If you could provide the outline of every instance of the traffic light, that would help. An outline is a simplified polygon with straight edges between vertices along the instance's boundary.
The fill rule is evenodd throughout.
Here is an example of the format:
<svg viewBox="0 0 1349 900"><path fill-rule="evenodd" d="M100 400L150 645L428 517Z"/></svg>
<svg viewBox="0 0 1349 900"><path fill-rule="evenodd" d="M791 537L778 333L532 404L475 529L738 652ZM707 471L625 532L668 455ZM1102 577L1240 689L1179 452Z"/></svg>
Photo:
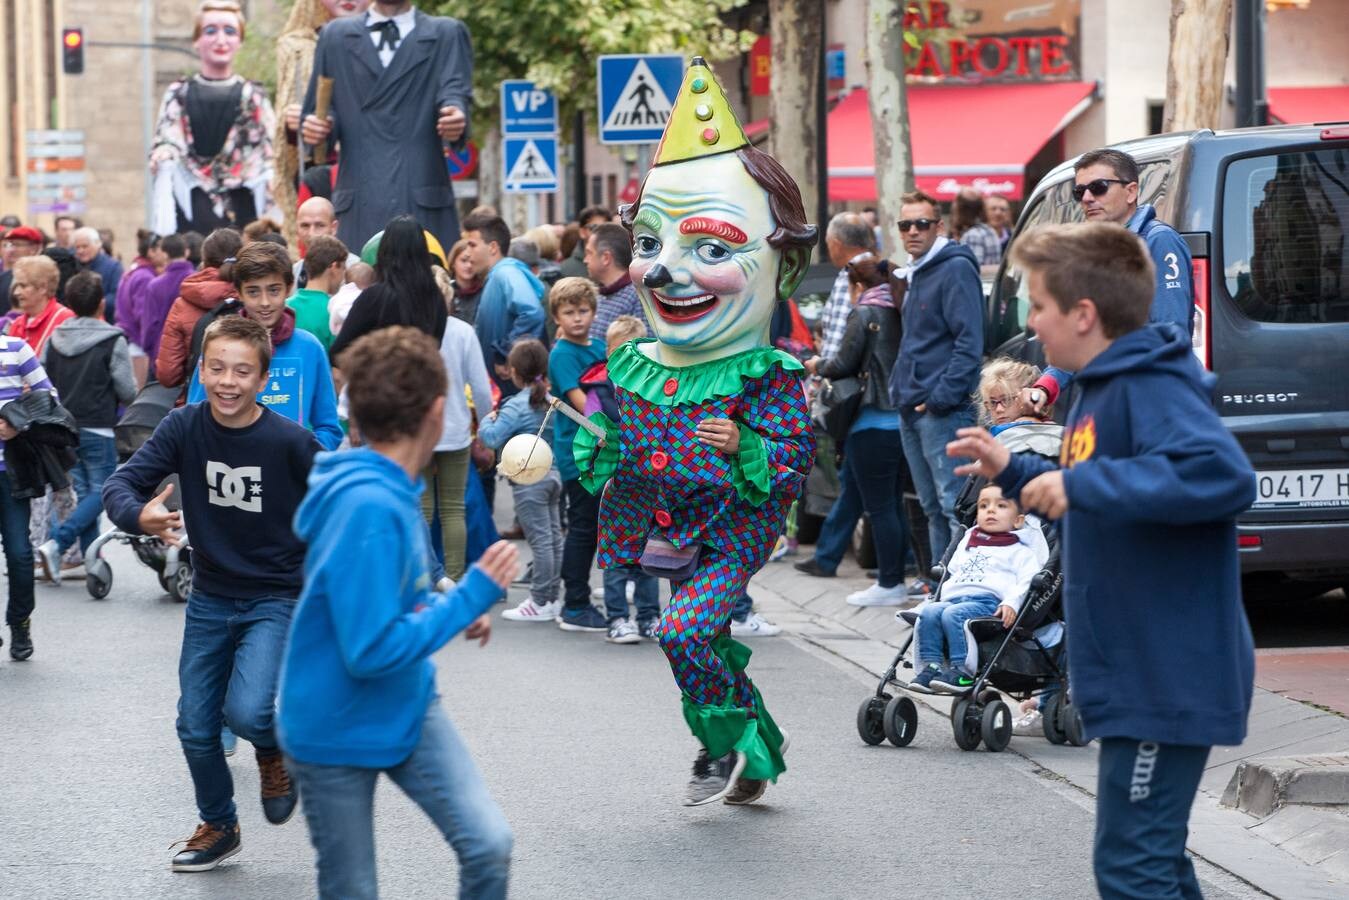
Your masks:
<svg viewBox="0 0 1349 900"><path fill-rule="evenodd" d="M67 75L75 75L84 73L84 43L83 32L81 28L64 28L62 34L63 72Z"/></svg>

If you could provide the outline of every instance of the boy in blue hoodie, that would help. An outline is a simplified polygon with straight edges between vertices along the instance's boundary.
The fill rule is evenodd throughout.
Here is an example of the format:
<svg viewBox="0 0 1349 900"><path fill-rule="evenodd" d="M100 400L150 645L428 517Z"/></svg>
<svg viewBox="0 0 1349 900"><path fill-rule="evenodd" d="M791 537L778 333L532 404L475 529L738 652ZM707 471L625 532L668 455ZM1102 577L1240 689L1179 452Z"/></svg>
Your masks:
<svg viewBox="0 0 1349 900"><path fill-rule="evenodd" d="M206 328L200 369L207 402L174 409L126 464L107 478L102 493L104 509L119 529L134 534L154 534L169 544L181 540L184 523L192 540L193 582L187 605L179 669L180 695L176 728L194 785L201 824L172 862L174 872L208 871L241 849L231 773L221 741L222 724L254 745L260 772L262 804L268 822L283 825L293 813L298 799L281 757L274 729L275 694L282 650L301 583L304 546L290 528L318 445L311 433L255 401L269 374L271 343L262 324L230 315ZM172 512L163 505L174 489L172 485L157 493L161 482L179 473L183 512Z"/></svg>
<svg viewBox="0 0 1349 900"><path fill-rule="evenodd" d="M296 311L287 307L286 300L290 295L293 276L289 256L283 247L263 240L244 246L228 269L242 304L239 314L262 325L269 335L272 345L272 360L263 388L256 397L259 403L312 431L324 450L335 450L344 437L337 415L336 396L327 352L320 340L308 332L296 328ZM193 371L186 402L198 403L207 398L200 372Z"/></svg>
<svg viewBox="0 0 1349 900"><path fill-rule="evenodd" d="M296 779L306 793L305 813L316 854L320 898L377 896L373 826L374 789L380 774L385 772L435 823L460 857L460 897L505 898L513 836L463 743L438 701L432 655L460 632L484 645L491 633L487 611L505 592L519 568L513 544L501 541L489 548L452 592L438 593L432 590L427 532L420 508L421 477L442 434L447 378L436 342L415 328L394 326L356 340L342 355L352 420L366 443L359 449L317 456L308 493L295 518L295 532L308 543L304 585L285 655L278 699L278 729Z"/></svg>
<svg viewBox="0 0 1349 900"><path fill-rule="evenodd" d="M1079 393L1067 419L1060 469L1032 454L1012 455L983 429L964 429L946 452L974 460L956 472L986 474L1024 506L1064 521L1064 594L1072 704L1080 711L1086 734L1101 743L1094 861L1098 889L1103 898L1201 897L1192 865L1184 853L1188 816L1211 746L1241 744L1253 691L1253 643L1242 605L1235 518L1255 500L1255 478L1247 459L1212 407L1213 376L1203 371L1190 349L1189 336L1173 323L1147 324L1156 272L1141 239L1116 224L1091 223L1031 229L1012 246L1013 262L1029 274L1031 321L1051 364L1076 372Z"/></svg>

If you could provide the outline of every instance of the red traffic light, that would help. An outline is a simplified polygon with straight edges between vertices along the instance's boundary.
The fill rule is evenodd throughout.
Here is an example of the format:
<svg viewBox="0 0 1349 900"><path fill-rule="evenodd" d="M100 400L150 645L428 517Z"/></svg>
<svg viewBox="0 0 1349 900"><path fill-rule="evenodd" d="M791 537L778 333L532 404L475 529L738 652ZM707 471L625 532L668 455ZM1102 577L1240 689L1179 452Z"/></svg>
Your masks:
<svg viewBox="0 0 1349 900"><path fill-rule="evenodd" d="M63 73L69 75L76 75L84 72L84 44L82 28L65 28L62 32L62 41Z"/></svg>

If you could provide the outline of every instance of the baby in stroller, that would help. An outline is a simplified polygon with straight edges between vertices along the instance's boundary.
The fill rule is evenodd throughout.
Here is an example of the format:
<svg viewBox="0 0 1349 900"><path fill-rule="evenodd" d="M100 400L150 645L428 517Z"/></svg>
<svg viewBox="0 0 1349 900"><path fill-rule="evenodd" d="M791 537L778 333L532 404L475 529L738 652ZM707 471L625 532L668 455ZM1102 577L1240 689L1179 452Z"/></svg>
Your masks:
<svg viewBox="0 0 1349 900"><path fill-rule="evenodd" d="M916 626L916 666L920 670L908 686L911 691L963 694L973 686L978 667L978 653L965 628L970 619L995 615L1000 618L1004 627L1011 628L1033 580L1050 556L1047 543L1034 517L1028 520L1014 501L1003 496L998 485L986 484L979 490L975 515L976 524L964 534L946 566L946 577L937 598L919 608Z"/></svg>

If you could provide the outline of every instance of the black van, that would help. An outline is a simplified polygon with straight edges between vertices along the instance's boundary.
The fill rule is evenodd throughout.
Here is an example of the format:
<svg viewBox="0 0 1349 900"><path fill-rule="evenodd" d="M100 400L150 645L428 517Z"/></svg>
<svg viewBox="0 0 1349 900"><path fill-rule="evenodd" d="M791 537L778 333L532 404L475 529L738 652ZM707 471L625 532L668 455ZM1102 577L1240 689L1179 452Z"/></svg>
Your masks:
<svg viewBox="0 0 1349 900"><path fill-rule="evenodd" d="M1239 542L1244 573L1280 573L1296 579L1349 585L1349 122L1158 135L1117 145L1140 163L1140 202L1154 204L1160 219L1173 225L1184 237L1192 254L1196 310L1193 351L1217 377L1217 409L1245 450L1258 474L1258 500L1239 522ZM1023 276L1004 260L989 299L987 333L990 352L1034 357L1039 342L1026 343L1027 287ZM1071 160L1048 173L1028 198L1013 235L1032 225L1082 221L1080 205L1072 200L1073 172Z"/></svg>

